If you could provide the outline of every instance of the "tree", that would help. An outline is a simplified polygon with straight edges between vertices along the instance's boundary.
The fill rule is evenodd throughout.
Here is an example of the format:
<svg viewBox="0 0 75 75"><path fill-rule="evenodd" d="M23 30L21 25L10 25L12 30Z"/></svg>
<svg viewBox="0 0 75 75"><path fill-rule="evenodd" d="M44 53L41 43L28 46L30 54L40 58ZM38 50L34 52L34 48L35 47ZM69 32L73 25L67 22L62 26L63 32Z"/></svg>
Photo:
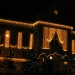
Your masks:
<svg viewBox="0 0 75 75"><path fill-rule="evenodd" d="M35 50L31 50L30 54L29 61L27 66L28 70L29 73L33 73L33 74L37 72L37 60L35 54Z"/></svg>
<svg viewBox="0 0 75 75"><path fill-rule="evenodd" d="M0 63L0 67L6 69L8 72L10 68L11 71L12 70L16 69L18 67L14 66L14 61L10 59L5 58L4 57L3 62Z"/></svg>

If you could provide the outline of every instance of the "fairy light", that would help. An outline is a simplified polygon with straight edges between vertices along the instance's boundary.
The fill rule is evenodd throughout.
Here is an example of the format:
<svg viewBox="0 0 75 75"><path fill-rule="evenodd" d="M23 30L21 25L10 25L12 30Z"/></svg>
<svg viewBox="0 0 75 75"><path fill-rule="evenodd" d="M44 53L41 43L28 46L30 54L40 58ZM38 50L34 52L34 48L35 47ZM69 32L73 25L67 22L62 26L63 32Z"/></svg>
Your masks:
<svg viewBox="0 0 75 75"><path fill-rule="evenodd" d="M69 62L64 62L64 65L67 65L68 63Z"/></svg>
<svg viewBox="0 0 75 75"><path fill-rule="evenodd" d="M62 44L62 47L64 51L67 51L67 31L65 30L52 28L46 27L44 27L43 32L43 45L42 49L49 49L50 47L50 43L52 40L55 34L55 31L57 33L59 42Z"/></svg>
<svg viewBox="0 0 75 75"><path fill-rule="evenodd" d="M49 59L52 59L52 57L51 55Z"/></svg>
<svg viewBox="0 0 75 75"><path fill-rule="evenodd" d="M43 32L43 45L42 49L49 49L49 42L47 42L48 34L48 27L44 27Z"/></svg>
<svg viewBox="0 0 75 75"><path fill-rule="evenodd" d="M49 34L48 32L48 37L47 41L50 42L51 42L55 34L55 28L49 28L49 32L48 30Z"/></svg>
<svg viewBox="0 0 75 75"><path fill-rule="evenodd" d="M59 40L62 45L63 50L66 51L67 51L67 31L66 30L58 29L57 28L57 32Z"/></svg>
<svg viewBox="0 0 75 75"><path fill-rule="evenodd" d="M4 44L0 44L0 47L4 46Z"/></svg>
<svg viewBox="0 0 75 75"><path fill-rule="evenodd" d="M75 40L72 40L72 54L75 54Z"/></svg>
<svg viewBox="0 0 75 75"><path fill-rule="evenodd" d="M10 45L11 48L17 48L17 46L15 45Z"/></svg>
<svg viewBox="0 0 75 75"><path fill-rule="evenodd" d="M67 51L67 35L68 35L66 30L64 30L62 31L63 41L64 41L62 45L64 51Z"/></svg>
<svg viewBox="0 0 75 75"><path fill-rule="evenodd" d="M33 34L30 34L30 38L29 49L32 49L33 45Z"/></svg>
<svg viewBox="0 0 75 75"><path fill-rule="evenodd" d="M27 61L27 59L17 58L12 58L12 60L16 61L20 61L25 62Z"/></svg>
<svg viewBox="0 0 75 75"><path fill-rule="evenodd" d="M75 31L70 31L72 32L70 33L75 35Z"/></svg>
<svg viewBox="0 0 75 75"><path fill-rule="evenodd" d="M10 31L8 30L6 30L5 35L5 47L8 48L9 48L9 46L10 40L9 42L10 38Z"/></svg>
<svg viewBox="0 0 75 75"><path fill-rule="evenodd" d="M63 31L62 29L57 29L57 32L59 40L61 44L65 41L63 41L64 39L63 35L62 37Z"/></svg>
<svg viewBox="0 0 75 75"><path fill-rule="evenodd" d="M18 32L18 49L21 49L22 47L22 32Z"/></svg>
<svg viewBox="0 0 75 75"><path fill-rule="evenodd" d="M29 59L17 58L12 58L13 61L25 62L29 61L27 60ZM4 60L5 57L0 57L0 60ZM10 58L9 58L7 59L12 59Z"/></svg>
<svg viewBox="0 0 75 75"><path fill-rule="evenodd" d="M68 26L60 24L53 23L49 22L39 21L37 21L33 23L27 23L14 21L10 20L0 19L0 23L5 24L12 25L16 25L28 27L33 27L39 24L48 26L52 27L56 27L61 28L73 30L73 27L72 26Z"/></svg>

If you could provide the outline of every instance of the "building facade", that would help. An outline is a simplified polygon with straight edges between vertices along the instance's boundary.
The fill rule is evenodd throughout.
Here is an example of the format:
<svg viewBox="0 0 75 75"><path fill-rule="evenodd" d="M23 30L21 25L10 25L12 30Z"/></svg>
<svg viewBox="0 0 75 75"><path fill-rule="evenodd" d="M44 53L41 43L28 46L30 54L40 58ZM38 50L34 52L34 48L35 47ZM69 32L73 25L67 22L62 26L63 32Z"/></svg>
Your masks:
<svg viewBox="0 0 75 75"><path fill-rule="evenodd" d="M14 62L14 65L16 65L16 70L14 70L14 73L17 73L19 70L19 73L23 73L22 67L23 69L23 64L24 62L28 62L29 56L29 54L31 50L35 50L36 53L35 54L37 59L38 59L39 71L42 72L40 69L43 62L47 62L45 61L50 60L53 62L53 67L54 65L53 70L55 73L56 69L62 71L62 69L66 68L68 74L69 72L71 64L72 66L71 62L72 58L70 57L74 56L75 52L75 31L73 31L73 27L71 26L70 26L59 24L43 21L37 21L33 23L27 23L15 21L10 20L0 19L0 59L1 61L6 57L10 59L11 57Z"/></svg>

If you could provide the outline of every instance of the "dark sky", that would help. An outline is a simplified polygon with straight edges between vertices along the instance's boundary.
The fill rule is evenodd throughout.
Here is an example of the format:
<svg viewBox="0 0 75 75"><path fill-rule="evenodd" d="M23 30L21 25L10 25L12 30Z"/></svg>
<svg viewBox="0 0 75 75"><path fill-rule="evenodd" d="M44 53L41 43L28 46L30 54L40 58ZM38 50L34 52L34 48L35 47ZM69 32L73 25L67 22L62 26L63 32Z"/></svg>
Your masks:
<svg viewBox="0 0 75 75"><path fill-rule="evenodd" d="M75 4L74 0L69 0L67 3L67 0L0 0L0 18L10 19L15 20L28 22L32 22L35 21L35 16L39 14L40 13L46 13L44 14L50 13L51 15L52 17L53 15L53 19L55 19L55 17L53 13L53 10L57 9L59 13L56 18L59 18L57 17L62 16L61 18L60 18L57 20L61 19L61 22L64 23L62 20L62 18L63 17L64 20L66 21L70 20L68 21L72 23L66 23L64 24L68 24L74 27L74 23L75 13ZM53 20L54 21L55 23L55 20Z"/></svg>

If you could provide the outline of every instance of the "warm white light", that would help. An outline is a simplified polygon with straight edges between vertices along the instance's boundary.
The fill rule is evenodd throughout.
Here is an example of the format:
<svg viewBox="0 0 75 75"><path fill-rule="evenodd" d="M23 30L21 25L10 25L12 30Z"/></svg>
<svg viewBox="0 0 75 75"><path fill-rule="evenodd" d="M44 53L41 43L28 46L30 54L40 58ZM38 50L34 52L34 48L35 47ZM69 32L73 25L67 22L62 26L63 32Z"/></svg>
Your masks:
<svg viewBox="0 0 75 75"><path fill-rule="evenodd" d="M22 47L22 32L18 32L18 49L21 49Z"/></svg>
<svg viewBox="0 0 75 75"><path fill-rule="evenodd" d="M30 38L29 49L32 49L33 45L33 34L30 34Z"/></svg>
<svg viewBox="0 0 75 75"><path fill-rule="evenodd" d="M8 33L7 35L6 33L6 37L9 37Z"/></svg>
<svg viewBox="0 0 75 75"><path fill-rule="evenodd" d="M44 27L43 32L43 45L42 49L50 49L50 43L52 40L55 34L56 33L58 37L59 43L61 43L62 47L63 50L66 51L67 51L67 31L65 30L53 28L48 27Z"/></svg>
<svg viewBox="0 0 75 75"><path fill-rule="evenodd" d="M40 24L43 25L50 26L51 27L55 27L67 29L73 30L73 28L74 27L65 25L53 23L50 22L38 21L34 23L27 23L14 21L10 20L0 19L0 23L3 23L7 25L7 24L12 25L16 25L28 27L33 27ZM56 12L57 12L57 11L56 10Z"/></svg>
<svg viewBox="0 0 75 75"><path fill-rule="evenodd" d="M52 57L51 55L49 59L52 59Z"/></svg>
<svg viewBox="0 0 75 75"><path fill-rule="evenodd" d="M8 30L6 30L5 35L5 47L7 47L8 49L10 42L10 31Z"/></svg>
<svg viewBox="0 0 75 75"><path fill-rule="evenodd" d="M75 40L72 40L72 54L75 54Z"/></svg>
<svg viewBox="0 0 75 75"><path fill-rule="evenodd" d="M25 62L29 60L26 59L18 58L12 58L12 60L15 61ZM5 57L0 57L0 60L4 60ZM11 59L11 58L7 58L10 59Z"/></svg>
<svg viewBox="0 0 75 75"><path fill-rule="evenodd" d="M68 63L69 62L64 62L64 65L67 65Z"/></svg>

